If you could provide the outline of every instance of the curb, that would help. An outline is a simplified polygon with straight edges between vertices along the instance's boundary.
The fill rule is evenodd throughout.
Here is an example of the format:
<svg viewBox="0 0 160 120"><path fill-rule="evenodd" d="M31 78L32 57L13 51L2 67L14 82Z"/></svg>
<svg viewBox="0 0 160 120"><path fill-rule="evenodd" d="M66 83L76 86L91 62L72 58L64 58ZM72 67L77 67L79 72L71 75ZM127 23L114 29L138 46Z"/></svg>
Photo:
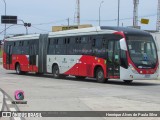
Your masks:
<svg viewBox="0 0 160 120"><path fill-rule="evenodd" d="M0 111L2 111L3 105L3 94L0 90Z"/></svg>

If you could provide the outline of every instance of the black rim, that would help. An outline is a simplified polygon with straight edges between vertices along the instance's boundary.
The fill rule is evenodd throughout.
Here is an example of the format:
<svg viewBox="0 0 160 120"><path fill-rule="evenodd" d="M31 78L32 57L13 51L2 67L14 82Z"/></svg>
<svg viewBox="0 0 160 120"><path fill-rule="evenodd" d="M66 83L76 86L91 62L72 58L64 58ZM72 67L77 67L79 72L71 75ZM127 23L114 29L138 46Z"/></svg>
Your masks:
<svg viewBox="0 0 160 120"><path fill-rule="evenodd" d="M59 70L57 66L55 66L53 70L53 74L56 78L59 74Z"/></svg>
<svg viewBox="0 0 160 120"><path fill-rule="evenodd" d="M97 76L99 80L102 80L104 76L102 71L99 71Z"/></svg>
<svg viewBox="0 0 160 120"><path fill-rule="evenodd" d="M16 73L20 74L18 73L20 73L20 68L18 64L16 68Z"/></svg>
<svg viewBox="0 0 160 120"><path fill-rule="evenodd" d="M100 82L104 82L104 74L102 69L100 67L97 71L97 81Z"/></svg>

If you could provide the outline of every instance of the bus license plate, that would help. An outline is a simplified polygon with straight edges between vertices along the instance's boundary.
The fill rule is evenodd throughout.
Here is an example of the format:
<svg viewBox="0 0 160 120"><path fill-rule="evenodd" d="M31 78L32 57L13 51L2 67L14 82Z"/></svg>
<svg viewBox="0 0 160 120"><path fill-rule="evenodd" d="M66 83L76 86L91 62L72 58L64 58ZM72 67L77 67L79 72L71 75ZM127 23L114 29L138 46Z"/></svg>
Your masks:
<svg viewBox="0 0 160 120"><path fill-rule="evenodd" d="M150 78L150 75L145 75L145 78Z"/></svg>

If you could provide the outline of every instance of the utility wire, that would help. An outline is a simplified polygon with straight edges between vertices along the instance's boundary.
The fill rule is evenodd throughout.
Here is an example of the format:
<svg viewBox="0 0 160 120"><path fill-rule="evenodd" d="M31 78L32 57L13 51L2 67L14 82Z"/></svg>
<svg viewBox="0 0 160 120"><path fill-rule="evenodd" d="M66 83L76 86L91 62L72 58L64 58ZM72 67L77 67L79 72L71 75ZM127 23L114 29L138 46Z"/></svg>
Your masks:
<svg viewBox="0 0 160 120"><path fill-rule="evenodd" d="M53 24L66 21L66 19L62 20L61 20L49 22L44 23L32 24L35 25L44 25Z"/></svg>
<svg viewBox="0 0 160 120"><path fill-rule="evenodd" d="M149 15L139 16L139 18L148 17L146 18L150 17L157 16L157 14L151 14L153 15ZM112 19L108 20L101 20L101 21L105 22L116 21L118 19ZM81 20L83 21L87 21L98 22L99 20ZM123 19L119 19L122 20L130 20L134 18L121 18Z"/></svg>
<svg viewBox="0 0 160 120"><path fill-rule="evenodd" d="M52 32L50 31L39 28L36 27L32 25L31 27L32 27L38 30L48 32Z"/></svg>
<svg viewBox="0 0 160 120"><path fill-rule="evenodd" d="M15 25L11 25L9 26L5 29L0 32L1 35L5 30L6 30Z"/></svg>
<svg viewBox="0 0 160 120"><path fill-rule="evenodd" d="M52 31L45 30L34 26L40 25L44 25L53 24L66 21L66 19L62 20L61 20L49 22L44 23L32 24L32 26L30 26L38 30L47 32L51 32ZM153 14L149 15L139 16L139 18L148 17L158 16L156 15L158 14ZM13 26L18 25L23 25L21 24L13 24L15 25L11 25L6 28L6 29L1 31L0 34L1 34L6 30ZM102 20L100 21L106 22L115 21L118 19L113 19L109 20ZM120 18L120 22L122 20L129 20L134 18L123 18L121 20ZM89 21L96 22L99 20L81 20L84 21ZM20 27L15 27L18 28Z"/></svg>

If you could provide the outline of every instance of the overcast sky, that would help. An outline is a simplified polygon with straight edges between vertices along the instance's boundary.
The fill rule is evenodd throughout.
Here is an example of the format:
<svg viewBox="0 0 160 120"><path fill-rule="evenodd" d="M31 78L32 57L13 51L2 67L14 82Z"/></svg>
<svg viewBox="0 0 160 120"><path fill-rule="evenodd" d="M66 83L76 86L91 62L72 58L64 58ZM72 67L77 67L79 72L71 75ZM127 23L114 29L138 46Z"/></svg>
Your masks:
<svg viewBox="0 0 160 120"><path fill-rule="evenodd" d="M45 33L51 31L52 26L61 25L67 25L67 18L70 18L70 24L75 24L74 21L74 17L76 10L76 0L5 0L7 4L7 15L14 15L18 16L18 19L21 19L32 24L32 27L27 29L29 29L29 33ZM156 28L157 10L157 6L158 0L139 0L139 19L144 18L150 19L150 23L147 25L143 25L139 23L142 29L149 30L155 30ZM98 26L99 5L102 0L80 0L81 8L81 24L91 24L94 26ZM117 3L118 0L103 0L104 2L101 7L101 25L104 26L116 26L117 24ZM120 8L120 25L127 26L132 26L133 22L133 0L120 0L121 3ZM26 32L25 27L20 25L18 26L16 25L7 30L7 34L21 34ZM3 0L0 0L0 15L4 15L4 4ZM4 29L4 25L0 24L0 34L3 29ZM2 39L4 33L0 35L0 39ZM21 21L17 23L21 24Z"/></svg>

